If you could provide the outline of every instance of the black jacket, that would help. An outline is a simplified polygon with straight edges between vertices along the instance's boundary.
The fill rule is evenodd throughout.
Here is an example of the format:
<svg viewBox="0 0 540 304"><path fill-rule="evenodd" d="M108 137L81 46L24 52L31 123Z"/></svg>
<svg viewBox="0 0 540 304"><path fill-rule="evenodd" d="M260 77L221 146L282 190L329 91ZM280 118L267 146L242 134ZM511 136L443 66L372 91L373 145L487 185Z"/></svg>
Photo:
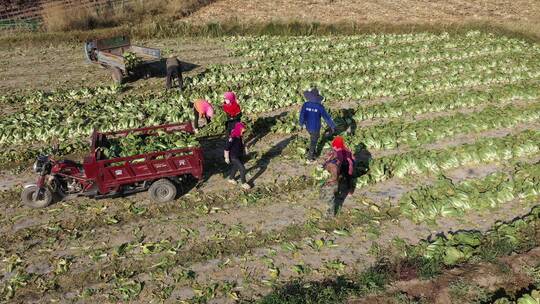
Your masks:
<svg viewBox="0 0 540 304"><path fill-rule="evenodd" d="M229 137L229 138L226 144L225 151L229 151L229 158L234 159L232 158L241 159L244 155L245 150L243 142L242 137Z"/></svg>

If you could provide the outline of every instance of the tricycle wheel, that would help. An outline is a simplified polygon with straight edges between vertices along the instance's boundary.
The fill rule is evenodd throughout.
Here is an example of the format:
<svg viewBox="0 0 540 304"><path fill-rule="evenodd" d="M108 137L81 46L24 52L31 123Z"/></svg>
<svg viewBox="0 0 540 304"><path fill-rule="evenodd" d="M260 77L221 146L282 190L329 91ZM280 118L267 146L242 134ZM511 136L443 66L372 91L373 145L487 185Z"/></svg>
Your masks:
<svg viewBox="0 0 540 304"><path fill-rule="evenodd" d="M161 203L170 201L175 198L177 193L177 189L175 185L170 181L166 179L160 179L151 185L148 191L150 198L155 201Z"/></svg>
<svg viewBox="0 0 540 304"><path fill-rule="evenodd" d="M116 67L112 67L111 69L112 77L113 81L117 84L122 84L123 78L123 74L121 70L120 69Z"/></svg>
<svg viewBox="0 0 540 304"><path fill-rule="evenodd" d="M29 207L34 208L43 208L51 204L52 200L53 200L53 196L50 190L46 187L43 194L43 198L37 201L38 187L34 185L24 188L21 194L21 198L24 204Z"/></svg>

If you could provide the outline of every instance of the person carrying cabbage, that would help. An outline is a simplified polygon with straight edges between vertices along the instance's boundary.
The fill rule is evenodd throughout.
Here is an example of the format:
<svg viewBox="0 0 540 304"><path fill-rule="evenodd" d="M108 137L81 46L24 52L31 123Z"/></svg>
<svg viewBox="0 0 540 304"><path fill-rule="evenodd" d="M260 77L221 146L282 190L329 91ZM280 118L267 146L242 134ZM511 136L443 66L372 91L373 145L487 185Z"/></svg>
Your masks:
<svg viewBox="0 0 540 304"><path fill-rule="evenodd" d="M347 195L352 194L353 190L354 190L353 177L355 162L355 158L351 150L346 147L343 137L337 135L332 142L332 150L326 155L323 167L326 170L330 173L330 177L323 186L321 190L321 199L326 200L329 205L328 213L335 215Z"/></svg>
<svg viewBox="0 0 540 304"><path fill-rule="evenodd" d="M333 140L331 144L333 149L327 154L325 163L331 162L336 164L338 168L338 172L339 178L343 181L348 194L352 194L353 186L353 177L355 162L355 157L352 152L345 144L344 140L342 136L336 136Z"/></svg>
<svg viewBox="0 0 540 304"><path fill-rule="evenodd" d="M310 143L308 155L308 163L315 161L317 145L320 135L321 123L321 118L323 118L334 134L336 126L332 119L322 104L324 97L320 95L316 88L311 88L313 89L304 92L303 94L307 101L302 106L300 113L299 121L301 128L306 128L310 136Z"/></svg>
<svg viewBox="0 0 540 304"><path fill-rule="evenodd" d="M231 132L237 123L241 122L242 112L237 100L236 96L234 92L225 92L224 95L224 102L222 107L227 116L227 119L225 125L227 135L231 134Z"/></svg>
<svg viewBox="0 0 540 304"><path fill-rule="evenodd" d="M199 120L200 118L204 118L206 122L205 126L206 125L210 122L214 114L214 111L212 106L207 100L203 99L198 99L193 102L192 102L194 113L194 117L193 124L195 133L198 133L199 125Z"/></svg>
<svg viewBox="0 0 540 304"><path fill-rule="evenodd" d="M244 144L242 136L245 131L245 126L242 122L237 122L231 132L225 147L224 152L224 158L226 163L231 165L229 174L227 179L228 183L237 184L237 182L235 179L236 172L239 170L242 187L247 190L252 187L247 183L246 178L246 170L243 161L244 158L247 154L247 149Z"/></svg>

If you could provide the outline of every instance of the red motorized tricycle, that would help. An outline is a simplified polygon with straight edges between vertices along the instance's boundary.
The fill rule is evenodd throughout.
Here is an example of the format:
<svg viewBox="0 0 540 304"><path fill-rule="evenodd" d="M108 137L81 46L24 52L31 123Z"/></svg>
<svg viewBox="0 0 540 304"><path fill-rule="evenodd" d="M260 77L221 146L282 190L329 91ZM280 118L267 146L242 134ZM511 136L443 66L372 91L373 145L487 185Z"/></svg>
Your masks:
<svg viewBox="0 0 540 304"><path fill-rule="evenodd" d="M39 176L37 183L25 186L21 195L24 203L28 206L35 208L46 207L55 200L62 200L78 196L85 196L98 198L133 193L147 190L152 200L159 202L166 202L175 198L184 180L191 177L201 180L203 173L203 156L201 147L187 148L179 147L171 150L151 152L127 157L105 158L100 147L106 146L109 139L135 134L142 134L146 136L158 136L165 133L176 132L186 132L193 133L193 126L189 123L181 123L103 133L94 131L91 138L90 154L85 157L82 164L69 160L62 160L58 161L48 156L39 156L34 164L33 169Z"/></svg>

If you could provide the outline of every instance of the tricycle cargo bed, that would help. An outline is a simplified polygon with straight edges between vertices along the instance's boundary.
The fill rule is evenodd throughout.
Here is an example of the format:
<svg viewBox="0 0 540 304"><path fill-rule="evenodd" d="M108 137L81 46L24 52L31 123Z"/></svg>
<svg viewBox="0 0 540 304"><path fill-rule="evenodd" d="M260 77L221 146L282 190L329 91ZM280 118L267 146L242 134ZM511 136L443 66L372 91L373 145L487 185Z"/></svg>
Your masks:
<svg viewBox="0 0 540 304"><path fill-rule="evenodd" d="M95 131L92 135L91 154L84 159L84 168L86 177L95 179L100 195L118 191L122 185L147 184L162 178L173 178L189 175L201 180L203 173L203 160L202 149L198 147L187 148L183 147L176 147L170 150L158 151L123 157L105 158L100 148L110 139L124 137L133 134L149 137L169 133L182 132L193 133L193 128L190 123L173 124L103 133Z"/></svg>
<svg viewBox="0 0 540 304"><path fill-rule="evenodd" d="M129 194L147 190L149 196L154 202L161 203L168 202L174 199L182 185L189 181L189 176L201 180L203 175L203 159L202 150L195 138L180 133L193 133L193 126L189 123L179 123L113 132L101 133L95 130L92 135L90 153L84 159L83 164L69 160L57 160L45 155L41 155L36 159L32 170L40 176L35 184L26 185L21 194L21 198L24 204L32 208L42 208L48 206L55 200L61 200L81 196L98 198L103 197Z"/></svg>
<svg viewBox="0 0 540 304"><path fill-rule="evenodd" d="M144 60L147 61L159 60L161 57L161 51L155 48L151 48L133 45L131 43L129 37L124 36L120 36L107 39L102 39L90 40L85 43L85 50L88 55L93 50L97 51L98 55L98 62L102 63L99 59L99 53L107 54L110 56L115 56L120 58L118 59L123 59L124 52L130 51L135 53ZM91 62L90 58L88 58Z"/></svg>
<svg viewBox="0 0 540 304"><path fill-rule="evenodd" d="M124 53L129 51L134 53L141 58L144 64L146 64L160 60L160 51L156 49L147 48L136 46L129 46L131 47L101 51L97 53L97 60L98 62L107 66L117 67L124 71L126 70L125 61L123 55Z"/></svg>
<svg viewBox="0 0 540 304"><path fill-rule="evenodd" d="M185 175L191 175L198 179L202 179L202 152L200 148L189 148L144 154L131 157L117 158L97 161L97 166L99 173L97 177L97 181L101 192L107 191L105 189L113 190L118 186L140 182L151 181L166 177L173 177Z"/></svg>
<svg viewBox="0 0 540 304"><path fill-rule="evenodd" d="M116 83L121 84L125 76L132 75L130 76L150 77L149 66L161 61L161 51L158 49L132 45L129 37L125 36L112 37L112 38L88 40L84 43L84 51L87 61L94 64L98 64L109 69L113 79ZM140 64L126 66L127 61L124 58L124 52L133 52L141 60Z"/></svg>

